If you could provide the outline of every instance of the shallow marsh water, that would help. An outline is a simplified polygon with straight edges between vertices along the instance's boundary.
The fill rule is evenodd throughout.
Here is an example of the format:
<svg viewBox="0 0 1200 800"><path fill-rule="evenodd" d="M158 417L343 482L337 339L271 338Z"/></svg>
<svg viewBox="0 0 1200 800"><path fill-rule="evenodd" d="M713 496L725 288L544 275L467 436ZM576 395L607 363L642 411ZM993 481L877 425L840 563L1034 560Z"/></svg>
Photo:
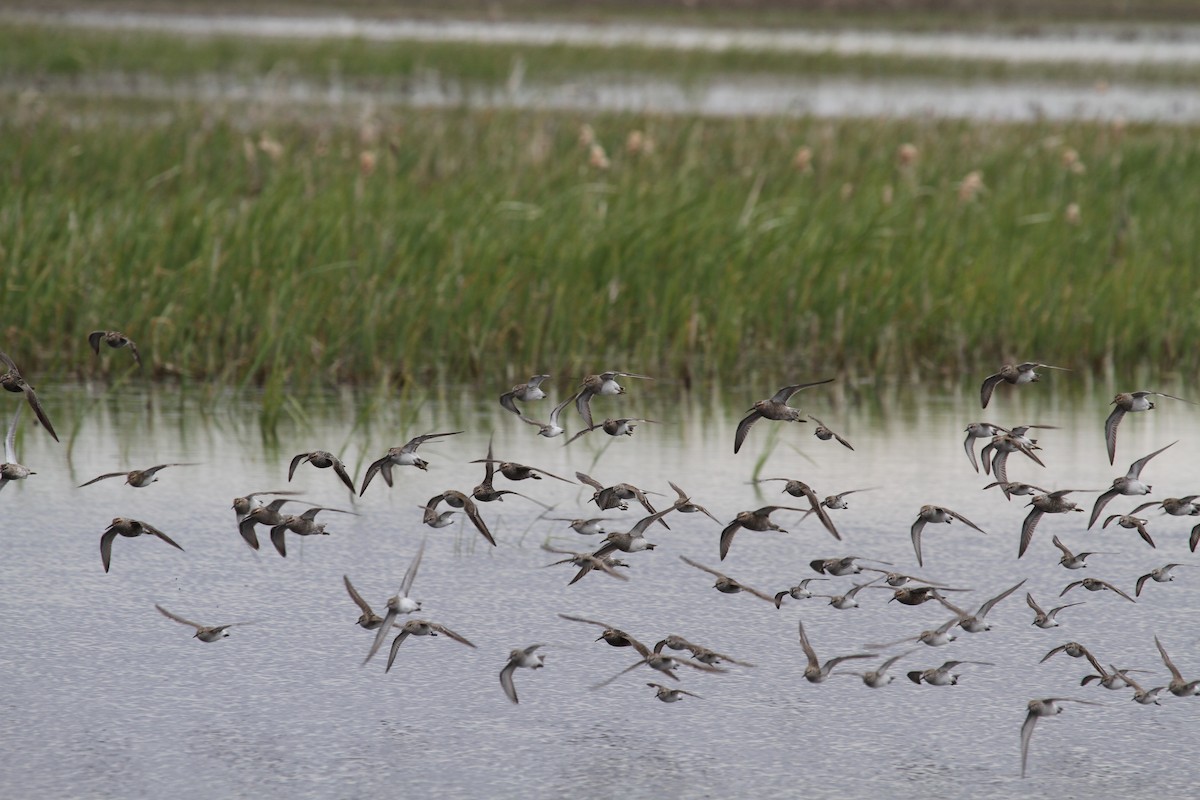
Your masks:
<svg viewBox="0 0 1200 800"><path fill-rule="evenodd" d="M419 404L304 403L306 414L281 422L275 441L260 434L253 403L231 400L203 410L173 392L102 397L98 389L79 389L51 407L64 444L26 424L17 453L38 475L3 490L7 554L0 568L4 715L0 719L0 783L12 797L157 797L532 796L899 796L1138 795L1152 783L1162 796L1185 796L1200 778L1191 749L1200 700L1165 696L1161 708L1130 703L1130 692L1078 687L1087 666L1063 655L1039 665L1046 650L1070 640L1082 641L1106 663L1147 669L1145 686L1167 682L1152 639L1158 633L1187 678L1200 675L1200 575L1181 570L1173 584L1150 584L1137 603L1076 590L1057 630L1035 629L1022 598L1026 587L1046 606L1068 582L1091 573L1131 591L1134 578L1168 561L1200 562L1186 550L1191 520L1150 515L1157 551L1121 528L1085 533L1086 513L1045 517L1024 560L1014 556L1025 503L979 489L990 480L972 471L962 450L962 427L973 420L1059 425L1040 434L1047 469L1013 460L1010 476L1050 488L1103 488L1133 460L1178 438L1143 474L1159 498L1197 492L1200 412L1172 400L1123 422L1115 467L1106 463L1102 432L1109 392L1067 398L1048 382L1016 392L1001 388L985 413L972 393L931 397L899 390L879 406L806 391L802 404L849 437L855 452L811 436L811 426L759 422L738 457L729 446L746 397L718 400L635 384L625 398L594 400L595 414L641 414L665 421L617 442L597 433L564 447L468 392ZM844 543L794 512L776 513L789 534L740 532L725 563L716 558L720 526L700 515L670 515L671 530L650 529L657 551L631 555L628 583L595 574L569 588L570 568L548 568L542 541L581 551L597 544L544 517L589 515L585 490L548 479L512 487L556 506L550 513L518 497L481 507L500 545L492 549L469 527L423 528L417 507L445 488L471 489L493 431L496 454L567 476L580 469L608 484L624 480L661 493L673 479L720 518L780 500L778 484L750 485L756 459L769 450L761 476L799 476L823 494L872 486L835 515ZM972 608L1023 578L1028 584L988 616L995 628L934 649L920 645L893 668L897 682L875 691L844 675L815 686L805 681L796 627L801 618L821 659L916 634L947 619L944 609L888 603L884 591L863 590L860 608L839 612L815 598L774 607L751 596L717 594L710 577L680 562L682 554L771 593L813 576L808 560L845 553L870 557L971 592L957 597ZM651 644L671 632L758 665L719 675L682 674L682 686L703 696L667 706L644 685L659 675L641 667L600 690L588 689L636 660L628 651L593 642L597 629L557 618L559 612L605 620ZM353 624L358 613L341 584L346 574L378 610L424 539L428 547L413 589L429 617L472 639L477 650L440 638L407 640L389 674L382 654L361 667L372 635ZM323 515L331 536L289 539L289 557L247 548L236 532L230 499L250 491L287 488L361 516ZM357 480L381 452L417 433L461 429L467 433L422 447L430 471L399 468L391 491L377 477L364 497L352 500L329 471L302 466L289 487L286 464L295 453L322 447L342 454ZM1065 696L1101 701L1037 723L1026 781L1019 778L1018 732L1030 697ZM107 576L97 554L100 533L118 515L144 519L178 539L186 553L147 538L117 540ZM926 527L923 570L915 565L908 529L923 502L953 507L989 532L985 537L958 524ZM510 648L545 642L546 668L516 672L520 706L507 702L496 679ZM158 483L139 491L114 480L73 488L102 472L171 461L199 462L163 470ZM963 666L958 687L914 686L902 674L951 659L987 661L994 666ZM154 611L155 603L201 623L254 622L206 645ZM1056 566L1055 533L1077 549L1112 550L1078 573ZM641 516L632 511L608 514L619 531ZM1142 498L1117 498L1108 511L1127 512Z"/></svg>

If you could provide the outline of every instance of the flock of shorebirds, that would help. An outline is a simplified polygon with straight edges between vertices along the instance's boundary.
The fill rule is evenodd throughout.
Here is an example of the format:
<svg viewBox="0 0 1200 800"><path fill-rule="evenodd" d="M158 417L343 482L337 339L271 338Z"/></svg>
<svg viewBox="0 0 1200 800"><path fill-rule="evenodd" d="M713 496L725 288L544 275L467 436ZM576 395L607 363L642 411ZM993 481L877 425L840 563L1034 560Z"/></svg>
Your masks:
<svg viewBox="0 0 1200 800"><path fill-rule="evenodd" d="M891 563L855 556L815 559L808 564L816 574L778 592L748 586L706 564L681 555L682 562L715 578L715 589L725 594L746 593L779 608L786 602L821 598L837 609L857 608L863 590L886 589L901 605L940 604L949 615L940 626L890 642L865 646L858 652L820 660L799 622L799 643L806 658L804 679L818 684L835 675L856 674L868 688L882 688L894 680L888 669L921 648L884 652L905 645L944 646L956 640L956 631L973 634L988 631L987 614L1026 583L1022 580L976 606L956 599L963 590L899 571ZM625 482L607 484L576 471L575 480L595 490L590 500L600 512L626 510L635 501L647 514L627 530L608 530L608 517L548 518L567 523L581 537L601 536L600 545L580 553L543 544L542 548L564 558L546 566L570 565L576 570L569 584L597 575L626 582L629 563L620 557L656 549L646 535L675 513L704 515L721 526L714 555L724 562L739 531L787 533L770 517L779 510L814 516L835 540L843 540L831 513L848 507L847 496L871 489L857 488L822 497L806 482L792 478L765 478L802 505L770 505L741 512L725 524L678 485L668 481L674 497L669 506L656 510L651 499L656 493ZM1017 558L1024 557L1043 515L1086 511L1067 495L1097 491L1087 527L1091 530L1114 498L1150 496L1152 489L1141 477L1154 458L1177 443L1172 442L1136 460L1105 489L1049 489L1008 479L1010 455L1044 466L1031 431L1053 426L971 422L962 445L972 468L994 478L984 489L998 488L1005 498L1029 497L1030 510L1020 530ZM637 661L592 688L604 686L643 665L676 685L648 682L659 700L670 703L695 694L680 687L677 667L710 674L753 665L671 634L650 646L606 621L559 613L561 618L599 630L598 641L637 652ZM649 418L609 418L594 424L591 400L626 394L618 379L651 380L646 376L611 370L583 378L576 391L554 406L546 423L527 416L522 406L544 399L547 375L537 375L499 396L500 405L549 439L566 435L562 414L573 403L583 424L566 444L598 430L615 437L629 436ZM441 636L472 648L469 639L440 623L414 616L423 608L412 592L425 547L421 544L398 588L376 612L345 575L345 590L361 612L356 624L375 634L362 662L365 666L392 636L385 671L390 670L408 637ZM494 457L490 443L486 456L469 463L483 465L483 481L469 491L446 489L423 505L423 523L436 529L455 524L460 511L488 544L497 545L481 507L512 494L551 509L533 497L493 485L498 475L510 482L550 480L576 483L540 468ZM294 490L255 491L233 501L238 533L251 548L259 550L257 526L264 526L278 555L287 556L287 535L310 536L328 533L317 514L355 512L314 505L297 514L285 514L284 505L301 502ZM1083 644L1072 640L1049 649L1042 662L1061 653L1088 663L1094 672L1083 676L1079 684L1131 690L1134 702L1155 705L1164 690L1177 697L1200 695L1200 679L1187 682L1156 635L1157 652L1171 679L1161 687L1135 676L1149 671L1107 664ZM302 465L331 470L352 495L363 496L377 474L392 488L397 467L429 468L417 452L424 443L463 433L450 430L417 436L371 463L357 488L343 460L326 450L297 453L288 467L288 482ZM758 421L806 422L802 411L788 404L797 392L829 383L832 379L787 385L769 398L757 401L737 426L732 451L738 454ZM1156 548L1149 519L1136 515L1155 507L1168 516L1200 517L1200 494L1146 501L1128 513L1107 515L1102 524L1134 530L1147 547ZM1102 591L1133 604L1151 584L1170 583L1184 563L1169 563L1127 581L1132 593L1113 582L1090 577L1066 583L1059 598L1080 587L1090 593ZM1126 414L1153 410L1157 397L1193 403L1162 391L1118 393L1103 428L1109 461L1115 464L1118 427ZM1021 774L1025 774L1030 739L1038 718L1060 714L1066 704L1099 705L1095 700L1063 696L1030 699L1020 734ZM100 537L103 570L109 571L116 537L150 536L183 550L171 537L148 522L117 516ZM512 649L498 676L502 691L512 703L518 703L514 672L544 667L543 643ZM943 506L922 505L910 528L916 566L923 567L922 534L928 525L958 522L982 533L982 529L963 515ZM1029 361L1004 367L983 381L980 400L986 410L997 386L1037 383L1040 369L1065 369ZM46 432L58 438L36 393L7 354L0 352L7 371L0 375L0 387L22 394ZM0 486L37 474L19 463L14 445L23 404L18 402L5 441L5 463L0 466ZM913 683L944 687L958 683L957 668L986 662L949 660L937 667L906 672ZM161 470L188 464L172 463L105 473L80 486L120 476L135 489L152 485ZM205 626L158 605L159 613L194 630L195 638L212 643L228 636L232 624ZM1083 602L1069 602L1046 609L1027 591L1024 599L1034 614L1032 624L1045 629L1059 627L1058 614ZM142 359L135 343L118 331L95 331L87 338L98 355L101 344L130 350L139 367ZM1078 570L1097 552L1075 552L1054 535L1063 569ZM810 414L816 438L853 450L851 442ZM814 592L813 582L864 576L839 594ZM883 658L874 668L860 672L837 671L846 662ZM1200 539L1200 523L1190 529L1189 548L1194 552ZM987 442L977 454L977 440Z"/></svg>

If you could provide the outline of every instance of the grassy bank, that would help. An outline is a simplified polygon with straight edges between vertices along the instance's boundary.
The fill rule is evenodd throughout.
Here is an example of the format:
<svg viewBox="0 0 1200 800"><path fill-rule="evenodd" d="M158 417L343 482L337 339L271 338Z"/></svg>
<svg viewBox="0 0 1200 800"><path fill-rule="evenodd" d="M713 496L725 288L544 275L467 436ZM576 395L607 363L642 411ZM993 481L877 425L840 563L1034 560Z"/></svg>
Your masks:
<svg viewBox="0 0 1200 800"><path fill-rule="evenodd" d="M0 22L0 75L17 81L99 74L151 75L178 80L214 74L244 78L275 74L375 88L395 86L416 75L436 74L450 80L498 86L508 80L518 62L527 81L560 82L587 76L649 76L688 84L728 74L780 75L793 79L798 75L906 76L963 80L1051 79L1090 82L1138 81L1194 84L1195 66L1164 64L1112 65L1057 63L1045 64L921 57L791 53L734 49L718 52L635 47L495 45L424 42L370 42L352 39L286 40L227 37L185 37L163 33L95 31Z"/></svg>
<svg viewBox="0 0 1200 800"><path fill-rule="evenodd" d="M495 382L541 370L571 373L614 367L685 379L759 370L786 375L842 370L853 375L970 375L1009 356L1085 368L1153 362L1161 371L1196 371L1200 322L1197 272L1200 160L1194 129L972 125L966 123L747 121L410 111L391 117L339 120L302 115L290 124L267 110L71 104L25 97L0 129L0 300L3 348L34 374L76 375L126 367L124 351L93 358L84 339L93 328L120 328L136 338L155 372L226 385L263 384L272 392L342 382L380 385L442 377ZM598 149L580 144L581 123L590 124Z"/></svg>

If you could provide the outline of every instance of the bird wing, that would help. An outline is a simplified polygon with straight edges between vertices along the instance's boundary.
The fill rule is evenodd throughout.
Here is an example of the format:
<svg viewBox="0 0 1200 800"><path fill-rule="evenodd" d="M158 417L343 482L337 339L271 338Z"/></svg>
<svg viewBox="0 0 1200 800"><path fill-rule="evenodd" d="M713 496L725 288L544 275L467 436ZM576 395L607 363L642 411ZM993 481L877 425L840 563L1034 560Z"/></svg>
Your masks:
<svg viewBox="0 0 1200 800"><path fill-rule="evenodd" d="M294 456L290 463L288 474L288 481L291 482L295 471L299 464L311 454L307 453L301 453Z"/></svg>
<svg viewBox="0 0 1200 800"><path fill-rule="evenodd" d="M172 620L185 625L198 629L202 628L204 626L184 618L167 610L160 605L156 604L155 607L160 613Z"/></svg>
<svg viewBox="0 0 1200 800"><path fill-rule="evenodd" d="M362 496L365 492L366 488L374 477L381 469L385 464L389 462L390 456L386 456L373 462L368 468L358 495ZM389 477L385 474L385 480ZM388 481L389 485L392 483Z"/></svg>
<svg viewBox="0 0 1200 800"><path fill-rule="evenodd" d="M1141 471L1145 466L1148 461L1172 446L1177 443L1178 440L1153 452L1134 462L1127 473L1127 477L1133 479L1139 479Z"/></svg>
<svg viewBox="0 0 1200 800"><path fill-rule="evenodd" d="M355 493L355 486L347 471L343 462L339 459L334 459L333 468L335 472L352 494Z"/></svg>
<svg viewBox="0 0 1200 800"><path fill-rule="evenodd" d="M1097 499L1089 519L1088 530L1094 525L1105 507L1110 501L1120 493L1114 488L1101 494Z"/></svg>
<svg viewBox="0 0 1200 800"><path fill-rule="evenodd" d="M409 566L402 580L400 591L403 597L408 597L418 569L420 565L425 547L425 541L423 540L417 552Z"/></svg>
<svg viewBox="0 0 1200 800"><path fill-rule="evenodd" d="M82 488L88 485L90 485L102 480L115 477L122 477L127 476L128 473L124 472L116 472L112 473L107 473L99 476L79 485L77 488Z"/></svg>
<svg viewBox="0 0 1200 800"><path fill-rule="evenodd" d="M1075 556L1070 549L1061 541L1056 534L1052 539L1052 543L1062 552L1065 559L1071 559Z"/></svg>
<svg viewBox="0 0 1200 800"><path fill-rule="evenodd" d="M18 404L16 407L13 418L5 437L5 461L14 464L19 463L16 453L15 446L16 433L19 419L22 410L22 406Z"/></svg>
<svg viewBox="0 0 1200 800"><path fill-rule="evenodd" d="M184 549L166 534L160 530L146 523L141 523L147 532L153 535L174 547L182 551Z"/></svg>
<svg viewBox="0 0 1200 800"><path fill-rule="evenodd" d="M979 468L973 445L975 437L968 435L964 440L963 444L964 450L975 471L978 473Z"/></svg>
<svg viewBox="0 0 1200 800"><path fill-rule="evenodd" d="M502 407L519 416L522 414L515 404L515 392L509 391L500 396L499 401ZM515 693L509 696L515 701ZM501 678L503 684L503 672Z"/></svg>
<svg viewBox="0 0 1200 800"><path fill-rule="evenodd" d="M986 616L996 604L1003 600L1025 584L1025 579L1008 589L983 603L975 615L978 619Z"/></svg>
<svg viewBox="0 0 1200 800"><path fill-rule="evenodd" d="M787 386L782 388L771 398L772 402L781 403L786 403L797 391L814 386L828 383L834 380L833 378Z"/></svg>
<svg viewBox="0 0 1200 800"><path fill-rule="evenodd" d="M593 478L581 472L577 471L575 474L580 481L592 487L598 491L602 491L607 488Z"/></svg>
<svg viewBox="0 0 1200 800"><path fill-rule="evenodd" d="M476 646L464 637L440 624L430 623L431 628L453 640L475 649Z"/></svg>
<svg viewBox="0 0 1200 800"><path fill-rule="evenodd" d="M40 422L55 440L60 441L35 392L32 387L22 381L21 387L26 399Z"/></svg>
<svg viewBox="0 0 1200 800"><path fill-rule="evenodd" d="M88 336L89 343L94 352L98 355L99 354L100 340L105 336L105 331L93 331Z"/></svg>
<svg viewBox="0 0 1200 800"><path fill-rule="evenodd" d="M736 532L742 527L740 522L735 520L723 529L720 536L719 543L719 550L720 560L724 560L727 555Z"/></svg>
<svg viewBox="0 0 1200 800"><path fill-rule="evenodd" d="M802 620L798 620L798 626L799 640L802 648L807 658L809 668L819 668L820 666L818 658L807 637L803 627Z"/></svg>
<svg viewBox="0 0 1200 800"><path fill-rule="evenodd" d="M727 576L713 569L703 565L688 558L686 556L680 555L680 559L685 563L719 578L727 578ZM773 597L770 602L774 602Z"/></svg>
<svg viewBox="0 0 1200 800"><path fill-rule="evenodd" d="M923 559L921 549L921 534L926 524L926 520L922 517L919 517L912 525L910 533L916 556L919 566L923 566Z"/></svg>
<svg viewBox="0 0 1200 800"><path fill-rule="evenodd" d="M995 373L984 379L981 388L981 404L983 408L986 408L990 400L995 387L999 383L1004 379L1001 373Z"/></svg>
<svg viewBox="0 0 1200 800"><path fill-rule="evenodd" d="M1022 557L1030 544L1035 530L1044 512L1035 507L1027 516L1023 522L1019 547L1018 558Z"/></svg>
<svg viewBox="0 0 1200 800"><path fill-rule="evenodd" d="M464 510L468 517L487 541L493 546L497 545L486 524L482 518L476 505L472 502L468 500L464 504Z"/></svg>
<svg viewBox="0 0 1200 800"><path fill-rule="evenodd" d="M105 573L107 573L110 567L112 547L113 542L118 534L115 529L110 527L102 536L100 542L100 550Z"/></svg>
<svg viewBox="0 0 1200 800"><path fill-rule="evenodd" d="M1117 433L1118 427L1126 412L1120 406L1116 406L1105 421L1105 433L1107 450L1111 465L1115 460L1115 451L1117 439Z"/></svg>
<svg viewBox="0 0 1200 800"><path fill-rule="evenodd" d="M586 426L590 429L594 427L593 418L590 409L590 399L593 393L589 390L585 388L579 391L573 398L578 412L584 421Z"/></svg>
<svg viewBox="0 0 1200 800"><path fill-rule="evenodd" d="M369 617L373 615L373 611L370 607L353 586L348 576L344 575L344 583L350 596L363 613Z"/></svg>
<svg viewBox="0 0 1200 800"><path fill-rule="evenodd" d="M1039 715L1031 707L1026 716L1021 728L1020 736L1021 746L1021 773L1023 779L1026 774L1026 767L1030 740Z"/></svg>
<svg viewBox="0 0 1200 800"><path fill-rule="evenodd" d="M734 454L738 453L751 427L762 415L759 411L754 410L741 420L736 428L734 446Z"/></svg>
<svg viewBox="0 0 1200 800"><path fill-rule="evenodd" d="M1180 672L1171 660L1157 636L1155 636L1155 643L1165 664L1175 681L1182 682L1183 678Z"/></svg>
<svg viewBox="0 0 1200 800"><path fill-rule="evenodd" d="M286 557L286 543L285 539L287 527L285 523L272 527L270 530L269 538L277 551L282 557Z"/></svg>
<svg viewBox="0 0 1200 800"><path fill-rule="evenodd" d="M399 648L403 641L409 634L408 630L403 629L395 638L390 648L389 657L387 664L385 668L385 673L389 671L396 657ZM387 631L390 626L384 625L381 630Z"/></svg>
<svg viewBox="0 0 1200 800"><path fill-rule="evenodd" d="M513 674L518 665L515 660L510 659L509 661L501 671L499 675L500 683L505 694L515 705L519 702L513 678ZM503 405L504 398L502 396L501 401Z"/></svg>

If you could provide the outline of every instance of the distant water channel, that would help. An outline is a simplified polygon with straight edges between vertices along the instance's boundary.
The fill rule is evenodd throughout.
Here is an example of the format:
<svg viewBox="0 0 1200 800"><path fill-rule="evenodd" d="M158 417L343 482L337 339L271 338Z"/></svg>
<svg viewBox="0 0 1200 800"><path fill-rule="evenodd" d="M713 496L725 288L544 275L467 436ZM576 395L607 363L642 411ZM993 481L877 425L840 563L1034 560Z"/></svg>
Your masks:
<svg viewBox="0 0 1200 800"><path fill-rule="evenodd" d="M460 83L432 73L370 87L335 78L323 82L278 75L259 81L213 75L167 82L153 75L102 75L40 82L35 88L44 92L101 96L332 106L385 105L695 114L712 116L937 117L1007 121L1080 119L1191 124L1200 120L1200 95L1189 86L1126 83L1019 80L1009 81L829 76L715 76L682 84L656 77L585 75L570 81L547 81L516 68L506 87L489 87ZM374 20L335 17L225 16L71 12L59 14L4 14L2 19L108 30L154 31L199 36L243 36L277 38L358 38L377 41L448 41L514 45L623 46L708 50L740 49L889 57L925 57L1022 63L1119 65L1200 63L1200 28L1110 30L1084 29L1034 36L952 33L926 34L898 31L799 31L723 30L653 26L464 21Z"/></svg>
<svg viewBox="0 0 1200 800"><path fill-rule="evenodd" d="M40 387L64 442L58 445L26 419L17 443L19 459L39 474L3 488L5 557L0 563L0 661L5 679L0 727L0 786L12 797L338 798L349 796L639 797L1130 796L1189 796L1200 780L1193 749L1200 699L1163 695L1161 708L1130 703L1131 691L1079 686L1090 665L1063 655L1038 663L1048 649L1072 640L1085 643L1103 663L1132 669L1147 689L1169 680L1153 641L1157 633L1186 678L1200 678L1200 571L1181 568L1174 583L1149 583L1136 602L1064 586L1088 574L1133 592L1135 578L1167 562L1200 563L1186 545L1193 519L1146 513L1157 550L1121 528L1085 530L1088 513L1046 516L1023 560L1015 556L1027 498L1004 499L966 460L962 429L971 421L1059 426L1037 432L1045 468L1014 456L1009 476L1048 488L1103 489L1140 456L1178 439L1142 473L1157 499L1200 492L1200 410L1172 400L1123 420L1115 467L1105 456L1103 426L1112 392L1072 396L1048 382L1014 391L1002 386L985 413L973 394L932 396L902 391L860 403L810 389L800 403L851 440L854 451L812 437L812 424L757 423L739 455L732 455L733 429L752 397L683 396L646 384L592 403L598 419L619 413L658 419L618 442L597 431L566 447L467 391L416 404L337 398L310 404L264 438L252 402L232 398L204 408L171 391L107 396L100 389ZM822 496L853 489L847 510L831 512L844 542L793 510L774 514L787 533L739 532L725 562L718 561L719 524L700 514L672 514L646 533L657 549L629 555L628 582L596 574L568 587L573 572L540 544L584 551L599 545L549 517L598 516L587 488L556 481L497 482L554 508L515 496L480 508L499 545L491 548L468 522L436 530L421 526L421 504L447 488L469 491L480 479L490 436L497 454L571 479L578 469L605 483L630 482L653 492L651 503L669 506L674 480L722 522L766 504L804 505L772 483L750 484L759 458L762 476L803 478ZM953 602L971 609L1021 580L1027 583L987 617L995 628L936 648L903 641L892 685L872 690L851 674L809 684L796 630L801 620L821 660L913 636L950 618L936 603L907 607L876 588L859 592L860 608L837 611L821 599L785 600L781 609L747 594L720 595L711 576L680 561L681 554L772 594L813 576L810 559L856 554L958 589ZM680 666L680 686L701 696L665 705L645 683L673 683L643 665L600 689L589 689L638 660L633 652L595 641L600 628L560 619L559 612L605 621L652 645L671 632L754 665L706 675ZM410 637L385 675L386 650L362 667L372 635L353 624L359 613L342 586L345 574L379 612L423 540L427 550L412 590L427 617L469 638L475 650L443 637ZM331 535L289 539L286 560L266 542L254 552L238 536L230 500L250 491L302 490L304 500L358 514L321 513ZM377 477L363 497L352 497L330 472L302 464L289 485L287 464L296 453L325 448L341 455L359 484L369 462L418 433L466 430L420 449L430 469L397 468L394 489ZM1028 699L1052 696L1092 700L1036 725L1026 780L1020 780L1019 735ZM116 540L109 575L100 567L99 536L114 516L141 518L173 536L186 552L147 537ZM916 564L909 528L923 503L946 505L980 525L986 536L957 523L925 528L923 569ZM511 648L542 642L546 668L517 671L518 706L505 699L497 678ZM208 645L154 610L155 604L203 623L251 622ZM154 485L136 490L115 479L75 488L102 473L170 462L196 462L162 470ZM965 661L958 686L913 685L904 675L951 659ZM1057 630L1032 627L1026 589L1046 607L1085 600L1062 613ZM1054 535L1076 550L1098 550L1083 572L1060 568ZM810 584L817 592L842 593L865 574ZM612 530L628 530L642 511L604 513ZM878 666L882 656L844 663L835 673ZM1105 513L1126 513L1143 499L1121 497ZM9 419L18 397L5 395L0 417ZM1096 493L1073 495L1089 513ZM528 411L545 417L546 400Z"/></svg>

